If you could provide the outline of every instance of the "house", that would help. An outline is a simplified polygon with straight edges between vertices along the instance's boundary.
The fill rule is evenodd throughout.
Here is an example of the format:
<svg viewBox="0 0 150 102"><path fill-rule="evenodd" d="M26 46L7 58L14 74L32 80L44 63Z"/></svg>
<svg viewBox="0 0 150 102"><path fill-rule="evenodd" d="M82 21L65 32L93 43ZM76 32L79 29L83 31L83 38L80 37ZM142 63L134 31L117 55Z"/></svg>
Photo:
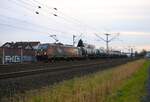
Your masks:
<svg viewBox="0 0 150 102"><path fill-rule="evenodd" d="M36 57L35 55L37 47L40 45L40 42L14 42L16 43L12 42L6 42L6 43L1 46L3 47L0 47L0 61L2 62L3 59L5 62L6 63L13 63L28 62L32 62L36 61ZM2 57L3 56L5 57Z"/></svg>

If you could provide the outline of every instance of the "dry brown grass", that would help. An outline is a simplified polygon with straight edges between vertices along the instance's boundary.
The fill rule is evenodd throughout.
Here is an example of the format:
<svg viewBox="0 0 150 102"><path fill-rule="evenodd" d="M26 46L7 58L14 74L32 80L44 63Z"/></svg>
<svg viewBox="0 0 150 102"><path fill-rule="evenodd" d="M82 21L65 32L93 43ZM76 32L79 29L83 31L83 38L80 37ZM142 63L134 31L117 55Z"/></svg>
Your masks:
<svg viewBox="0 0 150 102"><path fill-rule="evenodd" d="M136 61L127 63L127 64L116 67L115 68L99 72L98 72L95 74L93 74L79 78L77 78L67 81L60 83L51 87L46 87L42 89L38 90L30 91L31 92L26 92L26 94L21 94L17 95L14 97L12 99L13 102L105 102L107 96L117 89L124 81L131 77L134 73L140 69L145 61L146 60L138 60Z"/></svg>

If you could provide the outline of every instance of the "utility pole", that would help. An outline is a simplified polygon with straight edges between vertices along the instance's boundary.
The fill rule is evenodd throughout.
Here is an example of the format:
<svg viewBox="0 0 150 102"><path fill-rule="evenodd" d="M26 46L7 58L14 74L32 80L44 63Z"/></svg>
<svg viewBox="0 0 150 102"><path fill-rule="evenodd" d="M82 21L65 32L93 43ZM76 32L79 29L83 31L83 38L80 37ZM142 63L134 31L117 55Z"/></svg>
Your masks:
<svg viewBox="0 0 150 102"><path fill-rule="evenodd" d="M20 51L21 56L21 64L23 61L23 50L22 46L20 50L21 52Z"/></svg>
<svg viewBox="0 0 150 102"><path fill-rule="evenodd" d="M106 41L105 39L106 45L106 50L108 54L109 52L109 41L110 43L109 38L110 34L106 33L105 36L106 34Z"/></svg>
<svg viewBox="0 0 150 102"><path fill-rule="evenodd" d="M106 34L106 39L103 38L96 34L95 35L99 38L105 42L106 42L106 52L109 53L109 43L115 39L117 39L115 38L119 36L119 33L117 33L117 35L109 39L109 37L111 34L106 33L105 36Z"/></svg>
<svg viewBox="0 0 150 102"><path fill-rule="evenodd" d="M129 46L129 49L130 57L133 57L134 53L134 46Z"/></svg>
<svg viewBox="0 0 150 102"><path fill-rule="evenodd" d="M2 49L3 55L2 60L2 64L5 64L5 50L3 46Z"/></svg>
<svg viewBox="0 0 150 102"><path fill-rule="evenodd" d="M131 57L133 57L133 48L131 48Z"/></svg>
<svg viewBox="0 0 150 102"><path fill-rule="evenodd" d="M76 35L73 35L73 46L75 46L75 41Z"/></svg>

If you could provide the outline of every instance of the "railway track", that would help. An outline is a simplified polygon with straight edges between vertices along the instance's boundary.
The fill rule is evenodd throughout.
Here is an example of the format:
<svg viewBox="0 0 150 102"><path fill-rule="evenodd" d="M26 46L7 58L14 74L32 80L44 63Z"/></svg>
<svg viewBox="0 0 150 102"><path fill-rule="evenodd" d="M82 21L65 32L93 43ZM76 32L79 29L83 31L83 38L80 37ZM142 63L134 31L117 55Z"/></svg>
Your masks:
<svg viewBox="0 0 150 102"><path fill-rule="evenodd" d="M71 61L67 62L66 60L66 62L62 62L50 63L41 63L27 64L23 64L9 65L0 65L0 74L7 73L15 72L22 71L34 70L39 69L45 69L50 68L50 69L54 67L63 66L68 66L82 64L87 63L91 63L96 61L97 62L102 62L105 60L87 60L85 61Z"/></svg>
<svg viewBox="0 0 150 102"><path fill-rule="evenodd" d="M14 71L13 73L13 71L8 73L1 73L0 75L0 79L4 79L13 78L26 76L38 74L43 73L49 73L51 72L56 73L60 71L68 71L74 69L78 69L83 68L87 66L100 65L102 65L107 63L111 63L116 60L102 60L104 61L96 60L98 61L94 61L94 64L92 60L92 62L88 62L87 64L87 62L83 64L80 63L76 64L78 63L74 63L72 66L72 63L67 63L69 64L64 63L58 66L56 63L56 65L52 65L44 66L42 65L35 68L37 69L32 69L32 68L29 70Z"/></svg>
<svg viewBox="0 0 150 102"><path fill-rule="evenodd" d="M41 67L41 65L39 68L31 70L23 71L25 70L21 71L13 72L0 74L0 79L4 79L13 78L26 76L31 75L42 73L55 72L61 71L65 71L69 70L76 69L88 66L98 65L103 64L107 62L108 63L113 62L111 61L99 61L94 63L92 63L94 62L85 64L71 65L58 66L54 65L56 66L50 66L53 68L43 68L44 66Z"/></svg>
<svg viewBox="0 0 150 102"><path fill-rule="evenodd" d="M21 93L27 91L27 90L38 89L44 86L48 86L61 81L75 77L82 76L91 73L106 69L111 68L114 66L120 65L125 63L131 60L131 59L113 59L109 60L101 60L78 62L80 63L75 62L71 62L71 64L67 63L57 64L47 65L39 64L40 67L36 68L34 68L30 70L27 67L27 70L11 71L13 72L4 73L0 73L0 102L2 97L10 97L17 93Z"/></svg>
<svg viewBox="0 0 150 102"><path fill-rule="evenodd" d="M49 64L43 65L45 64L40 64L34 65L36 64L26 65L21 65L16 69L14 68L13 70L10 65L9 67L7 66L9 68L0 68L0 79L4 79L13 78L26 76L38 74L43 73L54 72L56 73L60 71L66 71L74 69L83 68L87 66L89 67L90 65L91 67L95 65L99 66L105 64L105 65L110 64L114 63L112 62L117 63L119 61L119 62L123 61L124 60L124 61L128 61L128 59L121 59L122 60L120 61L120 59L114 59L112 60L103 60L89 61L82 63L84 62L77 63L73 62L69 63L55 64ZM15 67L18 67L14 65L12 65Z"/></svg>

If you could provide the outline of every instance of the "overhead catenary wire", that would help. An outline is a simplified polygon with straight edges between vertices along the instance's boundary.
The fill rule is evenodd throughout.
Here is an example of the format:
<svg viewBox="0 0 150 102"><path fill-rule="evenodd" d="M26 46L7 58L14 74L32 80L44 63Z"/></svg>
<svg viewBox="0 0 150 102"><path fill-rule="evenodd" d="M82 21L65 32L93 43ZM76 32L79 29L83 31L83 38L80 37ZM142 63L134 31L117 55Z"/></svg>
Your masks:
<svg viewBox="0 0 150 102"><path fill-rule="evenodd" d="M111 42L119 36L119 33L115 34L117 35L111 38L108 37L112 34L106 33L105 32L106 38L107 39L105 39L97 34L95 34L97 37L105 42L106 42L106 50L108 54L109 52L109 43Z"/></svg>
<svg viewBox="0 0 150 102"><path fill-rule="evenodd" d="M56 16L59 18L60 18L66 21L67 22L73 23L73 24L76 23L74 24L78 24L79 28L81 25L83 28L82 32L81 30L82 34L84 32L85 35L87 32L86 33L87 29L92 29L90 30L96 31L96 28L91 27L88 25L82 22L81 22L77 19L70 16L66 16L66 14L62 13L59 9L52 7L50 7L41 3L36 0L31 0L33 1L35 2L32 4L36 4L40 5L41 8L39 9L44 8L45 8L45 5L48 11L51 10L55 11L57 14ZM31 1L29 0L27 0L29 1ZM69 18L71 19L68 19Z"/></svg>
<svg viewBox="0 0 150 102"><path fill-rule="evenodd" d="M34 14L37 14L35 13L39 11L37 11L38 9L36 5L34 6L29 3L26 3L24 0L23 2L18 0L8 0L8 1L13 3L18 6L25 9L30 12ZM52 14L53 14L53 13L52 12Z"/></svg>
<svg viewBox="0 0 150 102"><path fill-rule="evenodd" d="M35 10L32 9L32 11L23 4L21 4L24 5L23 8L31 12L32 14ZM48 22L49 21L49 19L53 19L48 16L46 17L45 15L40 16L46 18ZM18 3L14 2L13 3L15 3L16 5L21 6L19 2ZM73 28L70 28L70 26L65 26L71 29L74 30ZM57 22L55 21L57 23L60 23L60 22ZM10 1L10 0L9 0ZM11 2L12 2L12 1ZM53 24L54 25L54 24ZM56 25L55 25L56 26Z"/></svg>
<svg viewBox="0 0 150 102"><path fill-rule="evenodd" d="M10 2L18 6L24 8L22 9L26 9L28 12L35 13L30 11L35 11L36 9L35 8L31 8L31 5L30 8L28 4L27 6L25 5L20 3L15 0L7 0Z"/></svg>
<svg viewBox="0 0 150 102"><path fill-rule="evenodd" d="M48 32L37 29L26 28L15 25L8 24L6 23L1 23L0 21L0 26L6 27L9 28L13 28L19 30L17 29L22 30L29 32L31 31L32 32L38 34L47 34L45 35L53 34L53 32ZM62 41L61 40L61 42L62 42Z"/></svg>
<svg viewBox="0 0 150 102"><path fill-rule="evenodd" d="M47 12L53 14L53 16L55 16L64 20L64 21L71 23L70 20L68 18L66 19L65 17L59 15L59 16L56 14L51 12L48 12L48 11L44 11L46 15ZM36 6L39 7L39 6L36 5L34 6L34 4L31 4L29 2L28 3L24 1L23 2L21 2L23 6L24 5L23 7L24 7L29 10L30 12L29 7L26 7L26 6L31 6L32 8L36 8ZM74 21L79 24L80 26L77 27L80 29L81 32L85 31L86 28L87 26L85 27L85 25L80 23L82 23L76 20ZM39 12L38 9L44 8L40 6L40 8L37 8L37 10L33 10L34 13L36 11L37 14L39 14ZM44 4L41 3L39 4L39 2L36 1L36 0L33 1L36 2L37 4L42 5L44 6ZM81 27L80 26L84 26L84 30L81 30ZM50 8L57 11L58 13L57 8ZM19 5L18 3L15 2L15 4ZM43 12L42 10L40 13L42 14ZM28 1L31 1L31 0L28 0ZM25 2L25 4L22 3ZM48 6L46 6L49 9ZM50 17L48 16L48 18ZM72 23L73 25L74 23ZM69 26L69 28L71 27ZM26 4L29 4L29 5ZM22 0L21 0L22 1ZM19 1L18 1L19 2ZM20 6L21 6L21 5ZM26 6L25 5L26 5ZM60 11L59 11L60 12ZM72 29L72 28L71 29Z"/></svg>
<svg viewBox="0 0 150 102"><path fill-rule="evenodd" d="M17 29L19 28L23 29L23 28L20 27L18 27L14 25L10 25L10 24L2 24L2 25L9 26L9 27L13 27ZM28 23L35 26L39 26L39 25L36 25L29 22L23 20L19 20L19 22L21 22L21 23ZM10 20L10 19L14 21L14 20L17 20L18 23L18 19L16 19L16 18L14 19L14 18L8 17L8 18L7 17L4 17L6 19L7 18L7 20ZM33 31L31 28L30 29L29 28L24 28L24 29L26 29L31 31L31 30ZM54 29L50 29L57 32L61 32L57 30L54 30ZM24 8L28 10L28 8ZM41 29L41 26L40 26L40 29ZM66 33L66 32L63 32L63 33ZM62 30L61 33L62 33ZM16 3L15 3L16 4ZM18 4L17 5L18 5ZM20 5L19 5L20 6ZM1 15L2 16L2 15ZM45 27L44 28L45 28ZM49 28L48 28L49 29ZM34 30L35 31L35 30ZM40 31L41 32L41 31ZM43 33L43 32L42 32ZM67 32L68 33L68 32Z"/></svg>
<svg viewBox="0 0 150 102"><path fill-rule="evenodd" d="M36 11L39 12L38 9L41 11L40 13L37 13L40 14L43 17L47 18L47 19L54 19L54 17L52 18L52 16L55 16L55 13L53 13L51 12L51 15L52 15L51 18L50 18L50 15L47 15L48 14L48 11L45 10L41 10L40 8L38 8L38 5L35 5L35 6L30 5L33 8L37 7ZM65 18L60 16L57 16L58 18L60 18L68 23L71 23L72 24L71 22L70 22ZM67 28L72 29L73 31L75 31L75 26L71 27L71 26L67 26ZM27 5L27 4L30 4L29 2L28 3L26 2L26 4L24 4L22 2L18 1L18 4L19 2L22 3L22 5L24 5L24 6L29 6L29 5ZM56 19L54 20L56 23L62 23L57 21L56 21ZM81 32L81 29L80 29L81 27L78 27L76 26L78 29L80 29ZM28 8L25 8L29 10ZM33 12L35 12L35 10ZM40 6L42 8L42 7ZM24 1L25 2L25 1ZM20 5L21 6L21 5Z"/></svg>
<svg viewBox="0 0 150 102"><path fill-rule="evenodd" d="M35 9L35 12L34 13L38 12L39 13L38 9L39 11L41 7L41 5L39 8L39 5L35 5L31 3L21 0L16 0L17 2L25 6L30 6L30 7ZM52 12L48 12L53 15L56 13ZM44 10L44 12L45 12L45 11Z"/></svg>
<svg viewBox="0 0 150 102"><path fill-rule="evenodd" d="M86 27L87 27L93 30L97 30L95 29L97 28L91 27L88 25L80 21L74 17L69 16L63 13L58 9L55 7L51 7L47 5L45 5L37 1L38 0L32 0L33 1L37 4L40 5L44 6L45 7L49 10L52 10L58 13L58 17L59 17L69 22L71 21L78 24L83 26ZM31 1L29 0L27 0L29 1ZM62 16L61 17L61 15L62 15ZM63 16L64 16L64 17L63 18ZM66 17L67 17L67 18L66 19ZM71 19L68 19L69 18Z"/></svg>
<svg viewBox="0 0 150 102"><path fill-rule="evenodd" d="M43 6L41 6L42 2L40 5L39 3L41 2L37 2L35 6L35 3L32 2L31 4L28 2L21 0L21 2L18 0L14 0L18 2L16 4L21 7L29 11L34 14L36 10L37 12L38 10L41 11L40 14L41 15L43 16L44 14L48 14L47 18L45 15L44 17L48 19L50 18L50 16L49 13L52 14L58 13L56 14L59 15L55 17L57 18L61 18L66 21L71 23L75 24L75 21L77 25L78 24L86 28L86 29L89 28L93 30L95 30L95 28L88 26L90 25L85 24L82 22L81 22L77 19L73 17L69 16L66 17L66 15L59 11L60 10L55 7L51 7L51 10L55 12L53 13L52 13L49 11L50 6L49 8L49 6L46 6L47 9L43 9L45 10L41 9L41 7L42 9L44 5L44 8L45 8L44 3ZM36 0L26 0L29 1L38 1ZM54 16L54 15L51 16L51 17ZM72 21L74 22L69 22ZM12 0L8 0L10 1ZM50 12L46 12L48 11ZM23 5L25 6L22 6Z"/></svg>
<svg viewBox="0 0 150 102"><path fill-rule="evenodd" d="M51 9L51 10L57 11L60 14L60 13L64 15L66 15L64 13L60 12L56 7L49 7L48 5L45 5L36 0L27 0L27 1L30 1L30 3L29 2L28 3L22 0L20 1L20 0L17 0L19 2L19 1L26 4L30 4L28 6L34 7L38 5L41 5L45 7L46 6L47 7L47 9ZM82 26L84 25L84 27L86 26L86 27L88 27L93 29L93 27L89 27L89 25L81 23L79 20L76 19L76 18L73 18L74 17L68 16L69 18L72 18L72 20L74 20L76 23L79 23L80 25L82 25ZM64 17L61 17L61 16L57 16L65 20L65 21L70 21ZM38 7L43 8L44 7L38 6ZM54 14L52 13L54 16L58 14ZM35 2L37 5L35 5ZM95 27L94 30L95 30ZM32 1L34 1L32 2ZM9 0L10 1L10 0ZM34 2L34 3L33 2ZM18 4L18 3L17 3ZM24 5L25 6L25 5ZM28 8L29 9L29 8ZM39 13L38 13L39 14Z"/></svg>
<svg viewBox="0 0 150 102"><path fill-rule="evenodd" d="M30 28L26 28L14 25L3 23L0 22L0 25L3 26L10 27L11 28L20 29L21 31L21 29L26 31L37 32L35 33L40 33L45 34L43 33L47 34L50 32L46 32L42 31L35 29L37 30L34 30Z"/></svg>
<svg viewBox="0 0 150 102"><path fill-rule="evenodd" d="M37 29L35 30L28 28L21 27L19 26L13 25L2 23L0 23L0 26L5 26L11 28L22 30L30 32L28 31L30 31L37 34L49 34L50 32L41 31Z"/></svg>
<svg viewBox="0 0 150 102"><path fill-rule="evenodd" d="M31 7L36 8L36 5L32 5L31 3L28 3L23 0L18 0L20 1L16 0L17 2L21 2L21 3Z"/></svg>
<svg viewBox="0 0 150 102"><path fill-rule="evenodd" d="M43 5L43 4L35 0L37 3L37 4L32 3L32 4L28 2L22 1L23 0L17 2L24 3L26 4L22 4L22 5L26 6L24 5L29 6L33 8L36 8L36 10L38 13L39 14L44 12L48 14L49 14L49 13L53 15L53 16L57 16L67 21L67 19L63 17L57 15L56 12L51 12L53 11L50 12L49 9L43 9ZM57 10L57 8L52 9L55 10ZM41 4L42 6L40 6ZM45 6L45 5L44 4L44 6ZM40 11L41 11L41 12L40 13Z"/></svg>
<svg viewBox="0 0 150 102"><path fill-rule="evenodd" d="M51 31L49 30L62 33L68 33L63 31L62 31L55 29L54 29L50 27L46 27L38 24L38 25L34 23L29 22L24 20L21 20L16 18L4 16L0 14L0 18L2 19L7 19L8 22L8 20L11 21L9 20L15 21L26 24L30 26L32 25L34 28L35 26L39 28L37 29L41 29L44 30L44 29L48 31ZM4 18L2 18L2 17L3 17Z"/></svg>

